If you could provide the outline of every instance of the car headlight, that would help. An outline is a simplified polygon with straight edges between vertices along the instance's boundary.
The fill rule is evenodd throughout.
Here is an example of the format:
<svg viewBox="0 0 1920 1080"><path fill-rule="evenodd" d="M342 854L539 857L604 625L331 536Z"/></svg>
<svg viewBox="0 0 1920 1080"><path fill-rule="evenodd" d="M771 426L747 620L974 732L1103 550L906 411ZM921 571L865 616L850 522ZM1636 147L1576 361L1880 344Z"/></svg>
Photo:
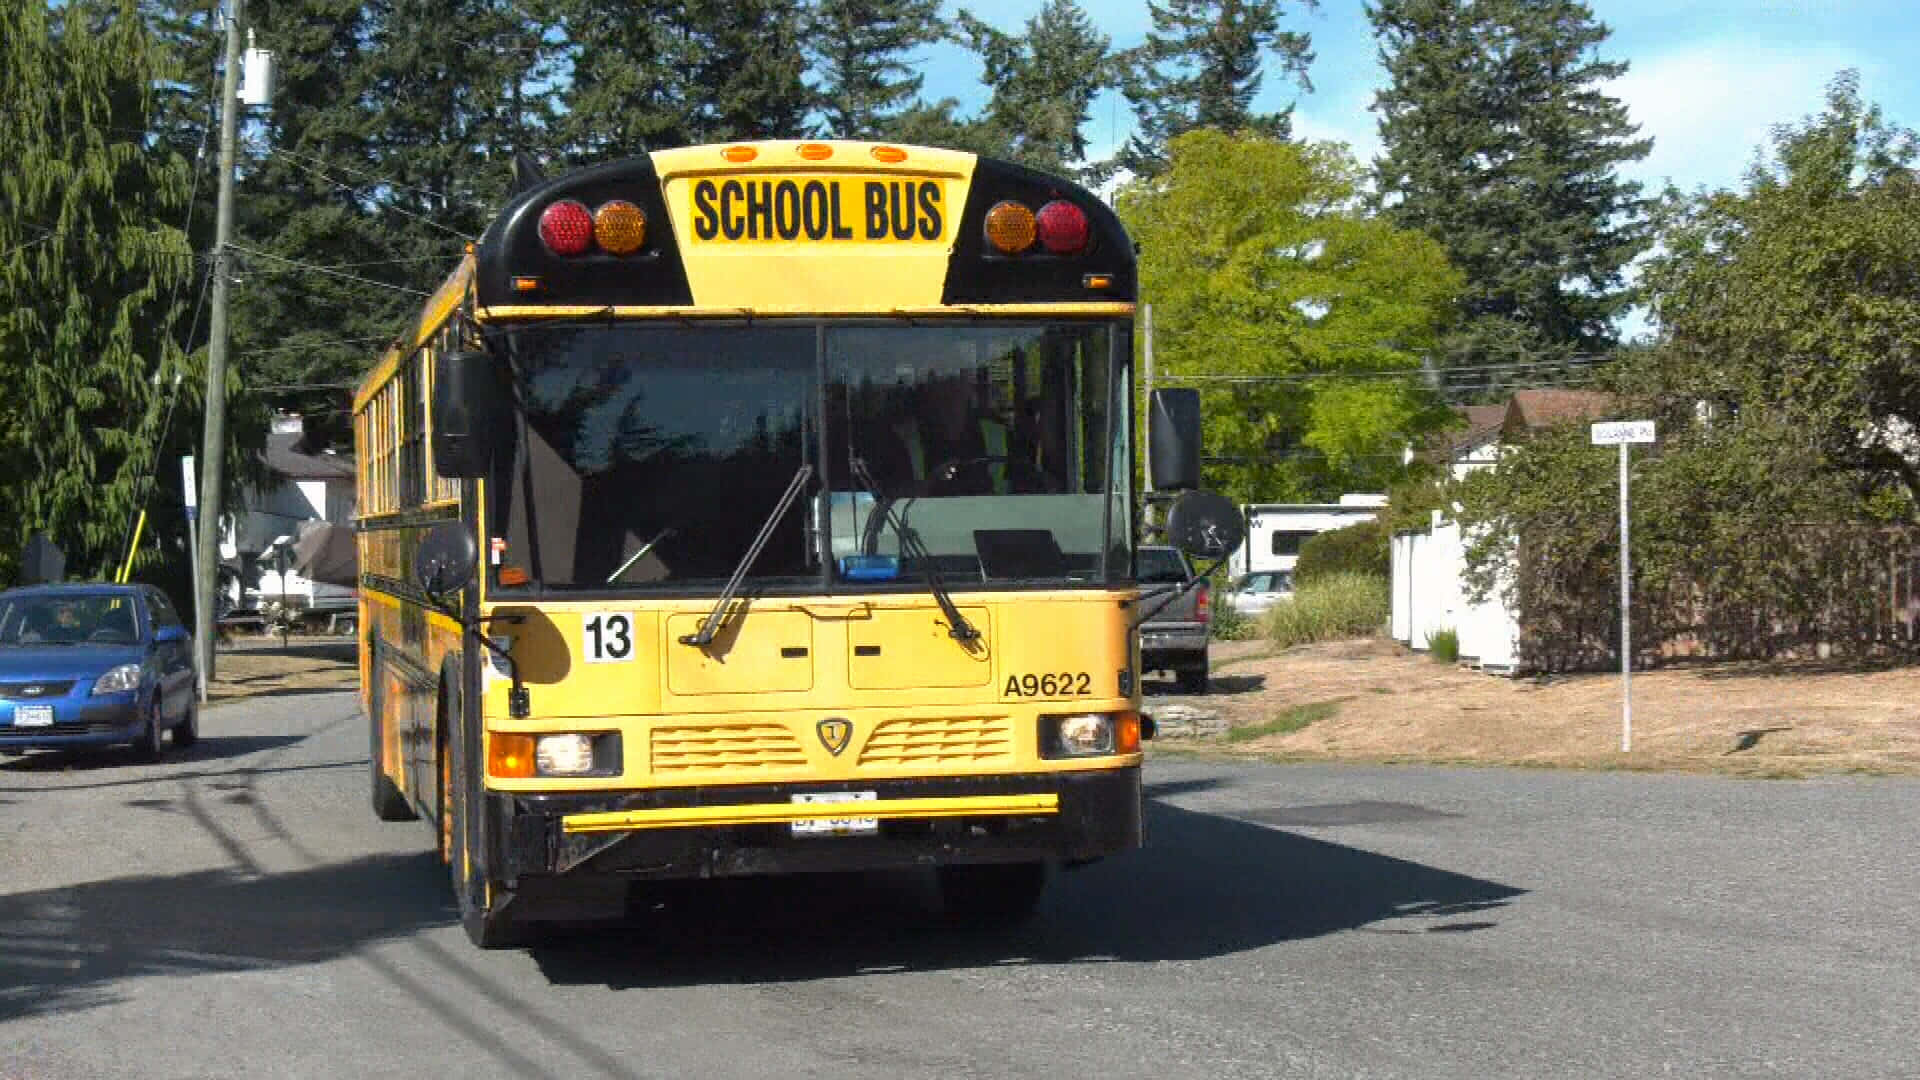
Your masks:
<svg viewBox="0 0 1920 1080"><path fill-rule="evenodd" d="M110 669L94 683L92 694L122 693L137 690L141 681L142 668L140 664L126 664Z"/></svg>
<svg viewBox="0 0 1920 1080"><path fill-rule="evenodd" d="M1073 714L1042 717L1040 727L1040 751L1043 758L1068 758L1133 753L1140 749L1140 722L1137 714L1130 712Z"/></svg>

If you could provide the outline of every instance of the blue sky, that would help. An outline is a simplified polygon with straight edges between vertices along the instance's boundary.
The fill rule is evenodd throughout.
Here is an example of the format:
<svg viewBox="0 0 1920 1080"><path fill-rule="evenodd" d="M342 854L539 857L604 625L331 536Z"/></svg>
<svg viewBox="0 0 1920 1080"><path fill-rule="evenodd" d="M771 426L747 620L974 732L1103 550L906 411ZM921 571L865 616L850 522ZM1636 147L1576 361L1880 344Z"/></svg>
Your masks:
<svg viewBox="0 0 1920 1080"><path fill-rule="evenodd" d="M1623 171L1655 188L1670 178L1684 188L1735 186L1772 124L1797 120L1819 109L1825 84L1841 68L1858 68L1865 97L1882 105L1893 121L1920 128L1920 3L1900 0L1589 0L1596 15L1614 31L1601 55L1630 62L1631 68L1611 89L1656 144L1649 158ZM1317 57L1311 69L1312 93L1269 75L1256 105L1271 110L1297 101L1295 130L1299 137L1345 141L1365 160L1379 147L1373 117L1367 107L1383 76L1360 0L1326 0L1317 12L1289 4L1284 26L1311 33ZM954 96L973 109L985 98L977 63L963 49L946 45L929 50L924 65L927 98ZM1145 0L1081 0L1083 7L1118 48L1138 44L1149 26ZM1097 101L1086 133L1101 158L1130 130L1131 116L1116 93ZM1004 29L1016 30L1042 5L1041 0L948 0L948 12L962 7Z"/></svg>

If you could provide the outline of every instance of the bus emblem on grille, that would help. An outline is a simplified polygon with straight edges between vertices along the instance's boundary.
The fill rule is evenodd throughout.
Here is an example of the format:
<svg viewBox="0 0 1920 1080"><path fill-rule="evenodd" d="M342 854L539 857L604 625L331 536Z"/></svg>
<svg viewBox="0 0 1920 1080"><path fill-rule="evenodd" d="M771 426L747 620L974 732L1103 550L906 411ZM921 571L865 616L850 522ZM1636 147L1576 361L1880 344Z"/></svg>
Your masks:
<svg viewBox="0 0 1920 1080"><path fill-rule="evenodd" d="M834 756L840 755L846 748L849 743L852 732L852 726L849 720L841 718L830 718L819 721L817 725L817 733L822 745Z"/></svg>
<svg viewBox="0 0 1920 1080"><path fill-rule="evenodd" d="M23 696L39 696L45 692L45 687L37 684L31 684L23 687L22 691Z"/></svg>

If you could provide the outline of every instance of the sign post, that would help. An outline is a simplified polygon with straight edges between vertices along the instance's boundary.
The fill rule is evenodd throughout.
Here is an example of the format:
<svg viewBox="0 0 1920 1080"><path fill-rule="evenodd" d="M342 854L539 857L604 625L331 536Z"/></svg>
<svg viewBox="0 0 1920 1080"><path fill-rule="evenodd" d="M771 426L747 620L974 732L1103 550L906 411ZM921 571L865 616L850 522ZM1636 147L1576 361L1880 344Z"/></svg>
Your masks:
<svg viewBox="0 0 1920 1080"><path fill-rule="evenodd" d="M1630 752L1632 731L1631 708L1630 570L1629 465L1629 447L1633 444L1652 444L1655 440L1655 421L1648 420L1596 423L1591 426L1592 445L1617 445L1619 450L1620 596L1621 641L1620 650L1622 685L1622 721L1621 752Z"/></svg>
<svg viewBox="0 0 1920 1080"><path fill-rule="evenodd" d="M183 482L183 492L188 529L189 550L197 555L198 549L197 541L198 531L197 518L198 504L194 455L186 455L181 459ZM190 559L194 597L194 613L196 626L200 625L198 613L202 605L206 603L206 594L201 585L201 570L199 561L197 557ZM204 703L206 699L205 665L197 643L194 652L197 700Z"/></svg>

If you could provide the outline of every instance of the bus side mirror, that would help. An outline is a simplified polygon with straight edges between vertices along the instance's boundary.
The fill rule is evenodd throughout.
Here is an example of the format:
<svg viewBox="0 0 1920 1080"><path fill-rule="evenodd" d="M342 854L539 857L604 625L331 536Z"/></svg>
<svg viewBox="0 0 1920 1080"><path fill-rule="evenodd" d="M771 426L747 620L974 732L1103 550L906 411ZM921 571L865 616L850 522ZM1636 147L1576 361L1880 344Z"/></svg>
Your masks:
<svg viewBox="0 0 1920 1080"><path fill-rule="evenodd" d="M1187 491L1178 497L1169 511L1166 528L1169 543L1187 555L1203 559L1223 560L1239 547L1245 537L1245 528L1239 509L1226 497L1209 492Z"/></svg>
<svg viewBox="0 0 1920 1080"><path fill-rule="evenodd" d="M473 534L463 523L448 521L433 526L422 540L416 554L415 577L422 590L437 604L445 604L447 598L463 588L473 580L478 564L478 548Z"/></svg>
<svg viewBox="0 0 1920 1080"><path fill-rule="evenodd" d="M1188 491L1198 488L1200 481L1201 449L1201 416L1198 390L1189 388L1153 390L1149 403L1149 463L1152 485L1156 491Z"/></svg>
<svg viewBox="0 0 1920 1080"><path fill-rule="evenodd" d="M432 445L436 472L445 479L481 478L488 474L500 435L510 414L497 366L486 352L442 352L435 359L432 410Z"/></svg>

